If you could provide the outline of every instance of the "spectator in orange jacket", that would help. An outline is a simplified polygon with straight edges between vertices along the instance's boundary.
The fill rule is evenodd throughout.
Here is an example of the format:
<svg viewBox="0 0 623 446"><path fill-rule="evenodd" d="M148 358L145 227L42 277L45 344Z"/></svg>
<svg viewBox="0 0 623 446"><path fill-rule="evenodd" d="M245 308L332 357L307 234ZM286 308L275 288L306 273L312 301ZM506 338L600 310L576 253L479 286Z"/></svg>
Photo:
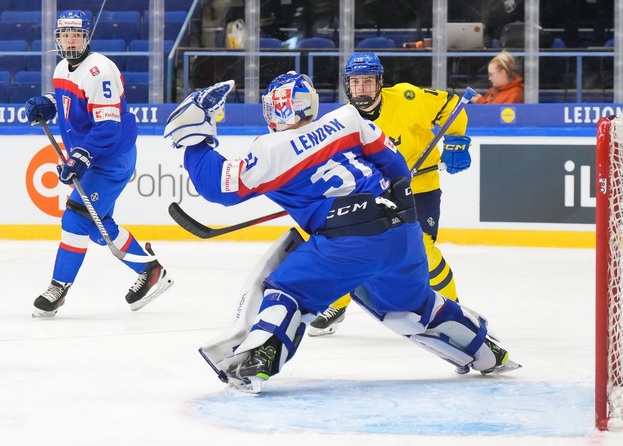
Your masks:
<svg viewBox="0 0 623 446"><path fill-rule="evenodd" d="M523 79L519 74L516 65L514 57L506 51L502 51L489 62L488 67L488 76L492 86L484 96L479 94L472 98L472 103L483 104L524 103L524 84Z"/></svg>

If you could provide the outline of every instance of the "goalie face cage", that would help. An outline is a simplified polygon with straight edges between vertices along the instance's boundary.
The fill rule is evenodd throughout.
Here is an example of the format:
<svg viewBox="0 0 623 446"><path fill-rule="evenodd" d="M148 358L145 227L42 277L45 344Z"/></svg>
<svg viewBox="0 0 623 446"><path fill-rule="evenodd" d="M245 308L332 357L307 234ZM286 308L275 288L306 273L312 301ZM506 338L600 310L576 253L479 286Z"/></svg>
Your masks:
<svg viewBox="0 0 623 446"><path fill-rule="evenodd" d="M610 117L599 120L597 135L596 190L596 341L595 405L596 427L600 430L623 430L623 117Z"/></svg>

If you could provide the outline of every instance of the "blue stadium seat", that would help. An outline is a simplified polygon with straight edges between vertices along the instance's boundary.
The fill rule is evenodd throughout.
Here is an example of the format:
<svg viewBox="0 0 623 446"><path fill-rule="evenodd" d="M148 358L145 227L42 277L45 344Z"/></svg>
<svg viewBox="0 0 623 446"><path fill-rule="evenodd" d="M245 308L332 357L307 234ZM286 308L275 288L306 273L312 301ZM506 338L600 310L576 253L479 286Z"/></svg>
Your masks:
<svg viewBox="0 0 623 446"><path fill-rule="evenodd" d="M131 85L125 85L125 92L126 100L129 104L142 103L148 103L149 93L149 86L146 84L135 84Z"/></svg>
<svg viewBox="0 0 623 446"><path fill-rule="evenodd" d="M302 49L316 49L331 48L335 48L335 43L330 39L322 37L312 37L310 38L305 38L298 41L296 47Z"/></svg>
<svg viewBox="0 0 623 446"><path fill-rule="evenodd" d="M117 11L141 11L149 9L150 5L149 6L150 0L126 0L122 1L118 1L111 4L111 8ZM164 2L166 9L166 4L170 2L168 0Z"/></svg>
<svg viewBox="0 0 623 446"><path fill-rule="evenodd" d="M132 41L140 38L140 32L139 23L125 22L102 22L100 21L95 29L93 37L94 37L100 40L107 39L122 39L126 41L126 44Z"/></svg>
<svg viewBox="0 0 623 446"><path fill-rule="evenodd" d="M364 39L357 43L356 48L371 49L379 49L388 48L386 49L396 48L396 45L393 39L384 37L370 37Z"/></svg>
<svg viewBox="0 0 623 446"><path fill-rule="evenodd" d="M57 11L60 12L66 10L70 10L79 9L85 11L90 11L97 15L102 5L103 0L80 0L79 2L75 0L57 0ZM122 3L129 3L129 1L125 1Z"/></svg>
<svg viewBox="0 0 623 446"><path fill-rule="evenodd" d="M279 49L283 48L283 42L280 40L276 38L268 37L260 37L259 42L259 47L262 49Z"/></svg>
<svg viewBox="0 0 623 446"><path fill-rule="evenodd" d="M41 95L41 83L34 83L32 84L11 84L6 86L7 94L7 102L15 104L24 104L30 97L35 96Z"/></svg>
<svg viewBox="0 0 623 446"><path fill-rule="evenodd" d="M0 71L0 84L7 84L11 83L11 74L10 72L5 70L6 71Z"/></svg>
<svg viewBox="0 0 623 446"><path fill-rule="evenodd" d="M0 15L0 21L5 22L30 23L36 23L40 24L42 15L41 10L33 11L20 11L11 10L7 11L3 11Z"/></svg>
<svg viewBox="0 0 623 446"><path fill-rule="evenodd" d="M12 9L16 9L19 7L20 10L27 11L32 11L36 10L41 11L42 0L13 0Z"/></svg>
<svg viewBox="0 0 623 446"><path fill-rule="evenodd" d="M36 39L40 39L41 31L41 23L25 22L0 22L0 40L9 40L22 39L31 42Z"/></svg>
<svg viewBox="0 0 623 446"><path fill-rule="evenodd" d="M7 84L4 84L0 83L0 103L8 103Z"/></svg>
<svg viewBox="0 0 623 446"><path fill-rule="evenodd" d="M184 10L189 11L191 6L192 6L193 0L167 0L165 3L165 9L170 10Z"/></svg>
<svg viewBox="0 0 623 446"><path fill-rule="evenodd" d="M145 71L149 71L149 56L128 56L125 67L126 70L136 72ZM141 39L130 42L129 51L145 52L149 51L149 40L142 40ZM173 40L166 40L163 42L164 46L164 56L166 61L167 57L173 46L174 42Z"/></svg>
<svg viewBox="0 0 623 446"><path fill-rule="evenodd" d="M137 72L126 71L122 73L124 80L125 85L143 84L149 84L149 72L145 71Z"/></svg>
<svg viewBox="0 0 623 446"><path fill-rule="evenodd" d="M131 56L117 55L113 55L107 54L113 52L126 52L127 48L126 40L121 39L98 39L94 40L91 40L90 46L92 51L104 54L116 64L120 71L124 71L126 68L126 64L130 57Z"/></svg>
<svg viewBox="0 0 623 446"><path fill-rule="evenodd" d="M141 14L138 10L126 11L115 11L103 10L99 17L99 23L111 22L122 23L137 23L137 24L141 22Z"/></svg>
<svg viewBox="0 0 623 446"><path fill-rule="evenodd" d="M14 78L14 84L41 84L42 80L41 77L42 75L40 71L16 71Z"/></svg>
<svg viewBox="0 0 623 446"><path fill-rule="evenodd" d="M93 39L90 43L91 50L94 51L103 53L110 52L125 52L127 49L127 44L125 40L121 39Z"/></svg>
<svg viewBox="0 0 623 446"><path fill-rule="evenodd" d="M163 40L176 40L182 27L183 23L164 23L164 29ZM140 24L140 31L138 39L143 40L149 40L149 23L150 22L146 21ZM187 46L190 40L189 35L189 30L187 29L184 34L180 42L180 46Z"/></svg>
<svg viewBox="0 0 623 446"><path fill-rule="evenodd" d="M12 55L8 55L0 56L0 70L10 71L13 75L16 71L24 70L26 69L25 60L25 56L19 55ZM28 42L24 40L0 40L0 52L23 51L28 51Z"/></svg>

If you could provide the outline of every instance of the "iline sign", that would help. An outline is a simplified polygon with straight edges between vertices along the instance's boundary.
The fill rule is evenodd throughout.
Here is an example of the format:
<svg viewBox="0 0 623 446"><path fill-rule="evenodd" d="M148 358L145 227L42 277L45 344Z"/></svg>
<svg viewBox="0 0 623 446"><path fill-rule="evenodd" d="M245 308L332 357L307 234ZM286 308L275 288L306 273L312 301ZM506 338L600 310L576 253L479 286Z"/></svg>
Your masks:
<svg viewBox="0 0 623 446"><path fill-rule="evenodd" d="M582 223L595 223L595 145L512 145L482 144L480 148L480 221L486 222Z"/></svg>

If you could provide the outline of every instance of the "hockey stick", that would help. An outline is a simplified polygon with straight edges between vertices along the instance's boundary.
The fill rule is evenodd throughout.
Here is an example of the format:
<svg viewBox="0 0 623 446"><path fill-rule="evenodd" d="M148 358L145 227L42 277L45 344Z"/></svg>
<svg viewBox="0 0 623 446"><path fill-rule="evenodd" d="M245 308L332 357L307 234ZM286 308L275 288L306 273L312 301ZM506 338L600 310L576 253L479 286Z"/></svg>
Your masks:
<svg viewBox="0 0 623 446"><path fill-rule="evenodd" d="M177 203L174 202L169 205L168 211L170 215L183 229L200 238L207 239L219 236L262 223L288 215L287 211L282 211L236 224L231 226L220 228L211 228L202 224L187 214ZM432 171L445 169L445 164L443 163L418 170L421 165L436 146L449 127L470 100L477 92L468 86L466 91L444 124L435 135L411 169L412 176L418 176Z"/></svg>
<svg viewBox="0 0 623 446"><path fill-rule="evenodd" d="M286 211L281 211L261 217L230 226L219 228L212 228L202 224L187 214L176 202L172 202L168 207L168 211L171 217L185 230L198 237L204 239L210 239L258 224L282 217L289 215ZM418 176L436 170L441 169L443 162L438 165L430 166L417 172L414 176Z"/></svg>
<svg viewBox="0 0 623 446"><path fill-rule="evenodd" d="M170 215L183 229L200 238L207 239L219 236L258 224L288 215L287 211L281 211L268 215L230 226L221 228L211 228L200 223L186 213L176 202L172 202L169 206L168 211Z"/></svg>
<svg viewBox="0 0 623 446"><path fill-rule="evenodd" d="M142 256L124 252L115 246L109 235L96 211L84 190L76 177L74 175L73 180L74 187L78 192L92 220L95 224L114 256L122 260L138 263L147 263L157 259L155 256L148 255ZM36 118L41 126L60 159L65 164L67 160L61 149L42 116L41 115Z"/></svg>
<svg viewBox="0 0 623 446"><path fill-rule="evenodd" d="M432 141L427 146L411 169L412 176L416 176L419 169L426 159L434 149L441 138L442 138L449 127L466 105L477 93L473 88L467 87L465 92L454 109L451 114L435 135ZM438 166L430 166L435 168L430 170L436 170ZM440 163L439 168L443 167Z"/></svg>

